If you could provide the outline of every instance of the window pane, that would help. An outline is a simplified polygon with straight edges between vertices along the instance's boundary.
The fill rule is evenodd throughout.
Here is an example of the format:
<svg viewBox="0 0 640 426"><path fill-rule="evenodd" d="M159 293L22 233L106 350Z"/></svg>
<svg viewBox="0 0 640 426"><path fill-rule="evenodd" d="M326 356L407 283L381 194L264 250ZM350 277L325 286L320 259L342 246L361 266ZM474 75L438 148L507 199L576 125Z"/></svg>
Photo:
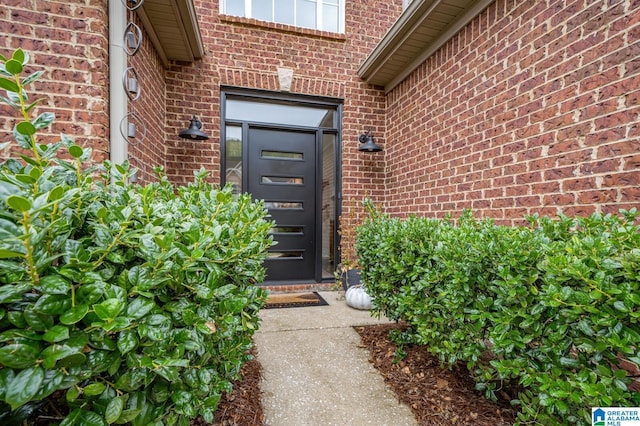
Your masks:
<svg viewBox="0 0 640 426"><path fill-rule="evenodd" d="M332 278L335 268L334 254L335 243L334 239L335 233L335 194L336 190L335 179L335 155L336 135L324 134L322 140L322 241L322 279Z"/></svg>
<svg viewBox="0 0 640 426"><path fill-rule="evenodd" d="M312 28L316 28L316 13L317 13L315 0L296 0L296 25L301 27Z"/></svg>
<svg viewBox="0 0 640 426"><path fill-rule="evenodd" d="M324 31L337 32L339 31L339 19L338 6L336 5L323 4L322 14L323 29Z"/></svg>
<svg viewBox="0 0 640 426"><path fill-rule="evenodd" d="M336 115L335 110L321 107L317 108L294 105L274 104L267 103L228 99L226 105L226 118L254 122L269 123L310 127L323 127L336 128Z"/></svg>
<svg viewBox="0 0 640 426"><path fill-rule="evenodd" d="M275 0L274 17L274 21L280 23L294 25L295 23L295 13L294 15L295 7L295 0Z"/></svg>
<svg viewBox="0 0 640 426"><path fill-rule="evenodd" d="M225 13L229 15L238 16L245 16L245 4L244 0L225 0Z"/></svg>
<svg viewBox="0 0 640 426"><path fill-rule="evenodd" d="M272 0L252 0L252 12L251 10L252 15L251 17L256 19L268 21L273 21L272 12Z"/></svg>
<svg viewBox="0 0 640 426"><path fill-rule="evenodd" d="M239 126L234 126L228 125L226 128L226 144L225 149L226 171L225 178L227 184L233 185L233 191L235 195L243 191L242 186L242 128Z"/></svg>

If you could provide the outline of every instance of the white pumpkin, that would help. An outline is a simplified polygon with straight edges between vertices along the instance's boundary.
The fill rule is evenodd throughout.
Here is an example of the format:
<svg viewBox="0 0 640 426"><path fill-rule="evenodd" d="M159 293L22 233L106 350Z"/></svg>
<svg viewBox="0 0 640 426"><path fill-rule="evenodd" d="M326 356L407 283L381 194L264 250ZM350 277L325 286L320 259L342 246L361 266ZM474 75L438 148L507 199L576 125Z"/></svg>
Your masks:
<svg viewBox="0 0 640 426"><path fill-rule="evenodd" d="M356 309L367 310L371 308L371 298L362 286L363 285L355 285L347 289L345 295L346 303L350 306Z"/></svg>

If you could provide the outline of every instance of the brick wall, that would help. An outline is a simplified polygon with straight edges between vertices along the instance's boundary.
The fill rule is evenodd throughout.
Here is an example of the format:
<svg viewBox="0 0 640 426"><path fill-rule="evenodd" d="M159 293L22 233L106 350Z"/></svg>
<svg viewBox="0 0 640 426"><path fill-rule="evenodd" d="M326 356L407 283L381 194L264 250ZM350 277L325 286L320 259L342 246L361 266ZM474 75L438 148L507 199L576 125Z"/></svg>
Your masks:
<svg viewBox="0 0 640 426"><path fill-rule="evenodd" d="M31 59L28 71L45 70L43 77L29 88L30 99L44 98L35 110L36 115L46 111L55 113L56 121L48 133L41 133L40 143L58 140L61 132L73 137L78 145L93 147L96 161L108 158L109 113L108 108L108 33L107 0L85 0L81 2L29 0L3 0L0 10L0 53L7 56L20 47L30 54ZM0 107L0 141L13 140L12 133L16 114L3 104Z"/></svg>
<svg viewBox="0 0 640 426"><path fill-rule="evenodd" d="M441 217L449 213L456 215L464 208L472 208L480 215L495 218L504 223L514 223L528 214L589 214L596 211L617 213L620 208L638 207L640 199L640 144L639 140L640 52L640 3L624 1L593 2L569 1L529 2L498 0L474 20L388 95L386 130L387 208L395 214L420 213Z"/></svg>
<svg viewBox="0 0 640 426"><path fill-rule="evenodd" d="M340 35L229 16L221 16L211 2L196 0L200 28L207 53L204 59L194 64L175 63L167 73L167 174L174 181L183 182L191 178L193 171L203 167L213 171L214 180L219 180L220 104L220 85L279 91L277 72L278 66L294 69L291 93L339 98L344 100L343 119L343 181L345 198L371 196L381 199L384 195L384 166L382 154L362 154L357 151L359 134L372 127L377 142L384 143L384 116L385 100L383 92L362 82L356 73L358 67L401 13L403 2L350 1L346 3L346 34ZM203 121L203 129L211 138L207 141L186 141L178 138L177 134L187 123L193 112Z"/></svg>
<svg viewBox="0 0 640 426"><path fill-rule="evenodd" d="M138 100L128 100L128 113L135 113L140 119L146 129L145 139L128 139L128 156L131 164L139 169L138 178L138 183L144 184L158 179L153 168L157 166L165 167L166 143L167 136L165 123L166 119L165 109L166 95L166 85L164 77L164 69L161 61L140 21L136 18L134 22L143 30L141 49L134 55L127 58L127 67L134 67L139 79L141 94ZM142 126L137 133L142 137Z"/></svg>

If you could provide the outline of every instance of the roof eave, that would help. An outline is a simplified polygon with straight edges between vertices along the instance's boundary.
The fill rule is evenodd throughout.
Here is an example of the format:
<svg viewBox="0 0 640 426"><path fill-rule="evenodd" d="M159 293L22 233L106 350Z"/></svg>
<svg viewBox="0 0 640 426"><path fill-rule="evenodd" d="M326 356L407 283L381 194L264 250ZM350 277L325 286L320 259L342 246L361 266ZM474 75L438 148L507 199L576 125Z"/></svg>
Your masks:
<svg viewBox="0 0 640 426"><path fill-rule="evenodd" d="M420 53L416 55L399 70L393 71L390 65L399 60L403 50L410 39L412 44L417 41L411 37L420 29L430 26L442 25L441 19L436 22L435 17L440 7L450 6L451 2L444 0L413 0L380 42L362 64L358 71L358 75L369 84L383 86L386 92L390 91L456 34L495 0L459 0L454 2L462 7L461 12L449 21L432 40L424 41L420 47Z"/></svg>
<svg viewBox="0 0 640 426"><path fill-rule="evenodd" d="M196 11L192 0L146 0L138 10L138 15L148 35L164 66L168 66L171 60L190 62L200 59L204 56L205 51L198 23Z"/></svg>

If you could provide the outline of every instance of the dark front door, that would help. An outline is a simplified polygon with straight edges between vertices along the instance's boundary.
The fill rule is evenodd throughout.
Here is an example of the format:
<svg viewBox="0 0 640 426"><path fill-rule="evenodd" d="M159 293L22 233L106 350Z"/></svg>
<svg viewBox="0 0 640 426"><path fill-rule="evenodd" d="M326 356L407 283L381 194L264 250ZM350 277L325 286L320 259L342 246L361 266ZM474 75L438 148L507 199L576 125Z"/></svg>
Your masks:
<svg viewBox="0 0 640 426"><path fill-rule="evenodd" d="M263 199L272 219L276 224L272 230L276 245L270 250L269 257L265 263L268 281L291 281L307 282L315 280L316 250L316 133L311 131L286 130L260 127L250 127L248 137L248 166L246 170L248 181L248 191L254 199Z"/></svg>

